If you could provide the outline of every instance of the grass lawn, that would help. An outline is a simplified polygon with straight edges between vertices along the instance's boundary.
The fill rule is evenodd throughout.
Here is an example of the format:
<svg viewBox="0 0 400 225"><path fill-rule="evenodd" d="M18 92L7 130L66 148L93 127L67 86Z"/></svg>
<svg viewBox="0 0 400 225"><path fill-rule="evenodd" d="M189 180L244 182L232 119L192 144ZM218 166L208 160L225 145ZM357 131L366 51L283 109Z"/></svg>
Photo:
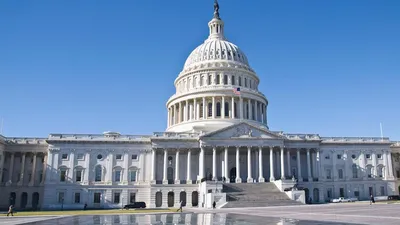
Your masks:
<svg viewBox="0 0 400 225"><path fill-rule="evenodd" d="M102 210L75 210L53 211L20 211L22 212L16 211L13 216L45 216L43 215L50 216L74 215L96 215L117 214L127 214L148 213L165 213L174 212L177 210L172 208L170 209L146 209L128 210L114 209L106 210L108 209ZM0 216L6 216L6 214L0 214Z"/></svg>

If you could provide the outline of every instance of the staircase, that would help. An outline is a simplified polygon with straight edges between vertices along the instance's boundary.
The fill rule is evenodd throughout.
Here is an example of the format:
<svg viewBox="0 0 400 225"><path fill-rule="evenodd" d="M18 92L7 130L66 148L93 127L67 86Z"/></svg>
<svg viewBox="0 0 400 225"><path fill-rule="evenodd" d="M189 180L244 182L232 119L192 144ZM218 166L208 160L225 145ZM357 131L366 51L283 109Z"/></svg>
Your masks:
<svg viewBox="0 0 400 225"><path fill-rule="evenodd" d="M222 208L232 208L255 207L275 206L298 205L302 205L302 203L290 199L285 193L280 191L275 185L274 183L232 183L223 185L223 190L226 194L227 201L228 203Z"/></svg>

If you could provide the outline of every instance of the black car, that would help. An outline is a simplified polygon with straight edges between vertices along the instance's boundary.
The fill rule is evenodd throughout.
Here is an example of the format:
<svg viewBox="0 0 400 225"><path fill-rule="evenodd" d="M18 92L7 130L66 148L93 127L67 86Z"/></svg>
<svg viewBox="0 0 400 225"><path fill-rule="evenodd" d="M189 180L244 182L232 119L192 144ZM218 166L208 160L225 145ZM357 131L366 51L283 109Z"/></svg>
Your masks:
<svg viewBox="0 0 400 225"><path fill-rule="evenodd" d="M129 204L124 206L124 209L129 209L134 208L132 209L139 208L146 208L146 203L144 202L134 202L136 203Z"/></svg>

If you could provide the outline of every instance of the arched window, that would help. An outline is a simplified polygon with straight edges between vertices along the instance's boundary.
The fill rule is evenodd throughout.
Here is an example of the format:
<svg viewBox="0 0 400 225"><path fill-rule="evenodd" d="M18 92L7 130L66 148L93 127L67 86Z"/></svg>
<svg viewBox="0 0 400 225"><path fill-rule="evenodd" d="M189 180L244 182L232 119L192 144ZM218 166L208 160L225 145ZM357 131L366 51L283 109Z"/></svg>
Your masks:
<svg viewBox="0 0 400 225"><path fill-rule="evenodd" d="M369 165L367 167L367 174L368 178L372 178L372 167L373 166Z"/></svg>
<svg viewBox="0 0 400 225"><path fill-rule="evenodd" d="M225 102L224 109L224 115L225 117L229 117L229 103L227 102Z"/></svg>
<svg viewBox="0 0 400 225"><path fill-rule="evenodd" d="M234 85L235 85L235 76L232 76L231 80L231 84Z"/></svg>
<svg viewBox="0 0 400 225"><path fill-rule="evenodd" d="M194 80L193 83L193 88L196 88L197 84L197 77L195 76L193 80Z"/></svg>
<svg viewBox="0 0 400 225"><path fill-rule="evenodd" d="M253 80L249 79L249 88L252 88L252 81Z"/></svg>
<svg viewBox="0 0 400 225"><path fill-rule="evenodd" d="M130 168L129 171L129 175L128 173L129 177L129 182L136 182L137 180L137 172L138 172L136 168Z"/></svg>
<svg viewBox="0 0 400 225"><path fill-rule="evenodd" d="M216 116L219 117L221 116L221 103L219 102L217 102L216 107L217 107L216 110Z"/></svg>
<svg viewBox="0 0 400 225"><path fill-rule="evenodd" d="M382 178L383 176L383 166L379 166L377 169L377 174L379 178Z"/></svg>
<svg viewBox="0 0 400 225"><path fill-rule="evenodd" d="M249 108L249 104L246 104L246 111L247 119L250 119Z"/></svg>
<svg viewBox="0 0 400 225"><path fill-rule="evenodd" d="M224 75L224 85L227 85L228 83L228 76L226 75Z"/></svg>
<svg viewBox="0 0 400 225"><path fill-rule="evenodd" d="M212 83L212 75L208 75L208 85L211 85Z"/></svg>
<svg viewBox="0 0 400 225"><path fill-rule="evenodd" d="M123 168L118 167L114 168L114 182L121 182L122 169Z"/></svg>
<svg viewBox="0 0 400 225"><path fill-rule="evenodd" d="M60 182L66 182L67 178L67 168L64 166L63 166L59 168L60 174Z"/></svg>
<svg viewBox="0 0 400 225"><path fill-rule="evenodd" d="M203 82L204 76L201 76L199 82L200 80L200 82L199 86L203 86Z"/></svg>
<svg viewBox="0 0 400 225"><path fill-rule="evenodd" d="M239 77L239 86L242 86L242 79L243 78Z"/></svg>
<svg viewBox="0 0 400 225"><path fill-rule="evenodd" d="M81 182L83 181L82 177L83 173L83 168L79 166L77 167L75 167L75 182Z"/></svg>
<svg viewBox="0 0 400 225"><path fill-rule="evenodd" d="M244 86L247 87L247 78L244 78Z"/></svg>
<svg viewBox="0 0 400 225"><path fill-rule="evenodd" d="M201 102L200 106L200 110L199 108L200 113L199 117L202 118L203 118L203 105Z"/></svg>
<svg viewBox="0 0 400 225"><path fill-rule="evenodd" d="M358 169L356 164L353 164L352 166L352 170L353 178L358 178Z"/></svg>
<svg viewBox="0 0 400 225"><path fill-rule="evenodd" d="M216 76L216 84L219 85L220 83L220 76L218 73Z"/></svg>
<svg viewBox="0 0 400 225"><path fill-rule="evenodd" d="M102 180L102 169L101 165L97 165L95 168L95 182L101 182Z"/></svg>
<svg viewBox="0 0 400 225"><path fill-rule="evenodd" d="M237 103L235 101L234 104L234 112L235 118L239 118L237 107Z"/></svg>
<svg viewBox="0 0 400 225"><path fill-rule="evenodd" d="M208 117L211 117L212 115L212 103L208 103Z"/></svg>

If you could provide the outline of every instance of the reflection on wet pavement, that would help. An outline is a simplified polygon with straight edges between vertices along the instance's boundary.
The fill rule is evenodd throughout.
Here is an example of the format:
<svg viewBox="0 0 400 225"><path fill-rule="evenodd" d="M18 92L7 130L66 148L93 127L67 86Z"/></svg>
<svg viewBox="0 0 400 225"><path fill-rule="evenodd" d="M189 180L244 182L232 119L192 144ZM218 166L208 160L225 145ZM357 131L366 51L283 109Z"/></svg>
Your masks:
<svg viewBox="0 0 400 225"><path fill-rule="evenodd" d="M338 225L343 223L316 222L314 221L302 221L291 219L284 219L242 215L221 213L204 213L206 214L198 213L177 213L173 214L150 214L146 215L142 214L133 214L129 215L125 214L121 215L104 215L82 216L74 216L48 220L39 222L27 223L24 225L94 225L107 225L111 224L116 225L160 225L185 225L189 224L202 225L255 225L257 224L272 225Z"/></svg>

